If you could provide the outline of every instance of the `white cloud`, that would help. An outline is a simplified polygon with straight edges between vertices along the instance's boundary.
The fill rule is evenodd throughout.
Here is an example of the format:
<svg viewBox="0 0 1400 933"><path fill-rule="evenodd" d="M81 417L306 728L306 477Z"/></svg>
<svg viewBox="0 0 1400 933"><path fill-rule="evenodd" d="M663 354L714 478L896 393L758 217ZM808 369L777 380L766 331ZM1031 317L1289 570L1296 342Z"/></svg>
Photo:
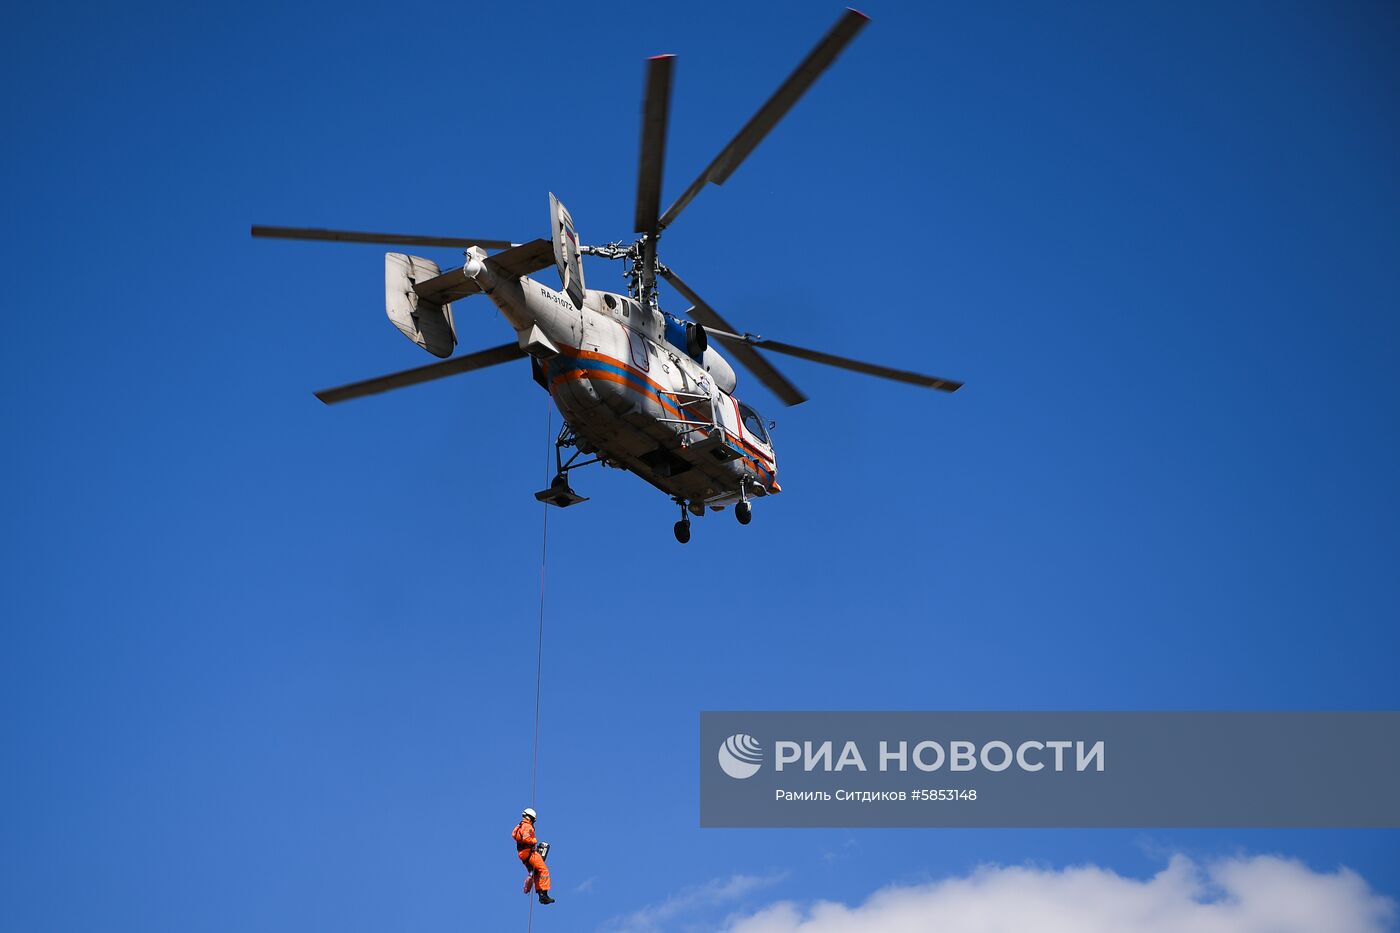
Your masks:
<svg viewBox="0 0 1400 933"><path fill-rule="evenodd" d="M857 907L822 900L804 906L787 900L729 921L724 933L956 933L1319 933L1380 933L1394 929L1395 902L1373 892L1362 878L1344 867L1335 872L1317 872L1296 861L1270 856L1225 859L1201 864L1178 854L1155 876L1145 879L1127 878L1097 866L1055 869L987 866L968 875L915 886L883 888Z"/></svg>
<svg viewBox="0 0 1400 933"><path fill-rule="evenodd" d="M685 924L687 928L692 928L696 917L711 909L733 904L747 895L780 882L786 877L786 872L762 876L738 875L717 879L679 891L658 904L650 905L614 921L604 928L615 933L660 933L675 924Z"/></svg>
<svg viewBox="0 0 1400 933"><path fill-rule="evenodd" d="M824 848L821 854L822 860L828 865L832 865L844 859L862 855L863 850L859 842L853 837L849 837L837 848Z"/></svg>

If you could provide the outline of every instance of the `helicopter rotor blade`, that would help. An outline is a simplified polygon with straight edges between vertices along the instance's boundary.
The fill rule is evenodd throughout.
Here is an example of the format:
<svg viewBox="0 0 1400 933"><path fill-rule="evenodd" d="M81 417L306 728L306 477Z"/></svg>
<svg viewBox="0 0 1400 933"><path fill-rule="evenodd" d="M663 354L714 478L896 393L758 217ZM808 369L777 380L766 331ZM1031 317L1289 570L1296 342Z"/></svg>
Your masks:
<svg viewBox="0 0 1400 933"><path fill-rule="evenodd" d="M452 359L316 392L316 397L328 405L488 367L521 358L526 355L515 342L507 344Z"/></svg>
<svg viewBox="0 0 1400 933"><path fill-rule="evenodd" d="M742 364L787 405L792 406L802 403L807 397L755 349L752 342L734 332L734 327L730 324L670 269L662 265L659 270L663 277L684 297L692 304L690 315L721 339L727 348L731 350L736 360Z"/></svg>
<svg viewBox="0 0 1400 933"><path fill-rule="evenodd" d="M733 332L721 332L706 325L707 333L729 341L740 341L750 346L761 347L768 351L796 357L826 365L927 388L955 392L964 385L961 381L945 379L858 360L748 334L741 335Z"/></svg>
<svg viewBox="0 0 1400 933"><path fill-rule="evenodd" d="M847 9L842 17L768 100L660 219L659 227L663 229L669 226L709 182L721 186L866 24L869 18L854 9Z"/></svg>
<svg viewBox="0 0 1400 933"><path fill-rule="evenodd" d="M657 232L673 70L675 55L659 55L648 59L646 85L642 114L635 230L654 238Z"/></svg>
<svg viewBox="0 0 1400 933"><path fill-rule="evenodd" d="M504 240L476 238L449 237L349 231L318 228L306 228L253 225L251 231L252 237L410 246L420 246L460 248L475 246L490 250L508 249L519 244Z"/></svg>

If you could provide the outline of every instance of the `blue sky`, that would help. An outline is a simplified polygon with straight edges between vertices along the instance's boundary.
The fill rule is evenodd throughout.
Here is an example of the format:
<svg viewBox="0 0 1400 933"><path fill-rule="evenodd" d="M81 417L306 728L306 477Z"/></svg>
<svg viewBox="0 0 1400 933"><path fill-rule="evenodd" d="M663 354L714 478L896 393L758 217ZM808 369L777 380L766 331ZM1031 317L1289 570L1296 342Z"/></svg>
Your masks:
<svg viewBox="0 0 1400 933"><path fill-rule="evenodd" d="M726 186L707 189L666 236L662 257L734 323L765 335L966 380L952 398L791 361L782 367L813 399L789 411L748 380L739 392L775 421L783 491L742 528L726 515L700 519L687 549L671 541L672 505L648 486L612 471L577 477L587 505L551 516L539 807L561 898L540 928L595 929L691 890L690 918L781 898L860 900L882 885L963 874L981 863L1096 864L1135 878L1152 875L1177 851L1198 859L1275 852L1325 872L1347 864L1383 894L1400 897L1400 838L1392 831L699 831L695 738L700 709L1226 709L1397 708L1400 393L1394 384L1400 249L1400 18L1389 4L871 6L869 27ZM328 409L311 390L430 361L383 320L381 248L251 241L251 222L524 238L544 235L552 189L592 243L630 235L643 58L678 53L664 201L672 200L838 16L836 5L711 3L647 7L414 5L32 6L14 15L1 40L8 337L0 344L6 502L0 646L3 812L0 900L14 930L501 929L525 921L508 831L529 790L541 513L530 494L546 481L547 402L521 364ZM485 300L457 307L463 348L501 344L510 334ZM764 880L723 902L701 896L736 875ZM612 265L587 266L593 287L620 287Z"/></svg>

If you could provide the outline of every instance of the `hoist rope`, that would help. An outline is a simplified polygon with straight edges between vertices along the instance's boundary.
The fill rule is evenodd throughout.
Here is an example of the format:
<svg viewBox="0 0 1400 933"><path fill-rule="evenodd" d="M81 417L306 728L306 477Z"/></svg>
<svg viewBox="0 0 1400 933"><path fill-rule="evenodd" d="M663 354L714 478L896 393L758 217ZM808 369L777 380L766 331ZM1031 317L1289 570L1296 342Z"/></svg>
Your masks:
<svg viewBox="0 0 1400 933"><path fill-rule="evenodd" d="M549 504L543 501L542 506L543 512L540 575L540 588L537 630L537 657L534 732L531 775L531 808L537 805L537 782L539 750L542 673L543 631L545 607ZM551 397L546 403L547 416L546 485L550 479L550 460L553 452L552 425L553 402ZM534 898L528 898L527 933L532 932Z"/></svg>
<svg viewBox="0 0 1400 933"><path fill-rule="evenodd" d="M536 805L537 776L539 748L542 669L543 631L545 608L549 505L546 501L542 506L543 511L540 578L540 589L537 634L537 663L534 731L534 743L532 761L531 796L531 807ZM552 416L553 408L552 400L547 405L547 439L552 433ZM548 470L549 456L553 445L551 441L547 450L547 464L546 477L548 481Z"/></svg>

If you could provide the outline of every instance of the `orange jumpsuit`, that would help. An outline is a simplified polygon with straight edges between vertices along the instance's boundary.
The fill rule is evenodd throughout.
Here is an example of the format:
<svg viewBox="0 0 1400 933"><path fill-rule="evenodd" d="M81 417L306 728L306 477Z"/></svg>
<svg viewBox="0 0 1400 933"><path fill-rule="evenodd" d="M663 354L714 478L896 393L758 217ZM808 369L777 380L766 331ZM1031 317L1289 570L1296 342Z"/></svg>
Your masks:
<svg viewBox="0 0 1400 933"><path fill-rule="evenodd" d="M517 845L517 856L529 871L524 887L524 892L529 894L532 888L540 892L548 892L550 888L550 873L544 860L534 849L537 842L532 822L523 817L513 831L512 836Z"/></svg>

